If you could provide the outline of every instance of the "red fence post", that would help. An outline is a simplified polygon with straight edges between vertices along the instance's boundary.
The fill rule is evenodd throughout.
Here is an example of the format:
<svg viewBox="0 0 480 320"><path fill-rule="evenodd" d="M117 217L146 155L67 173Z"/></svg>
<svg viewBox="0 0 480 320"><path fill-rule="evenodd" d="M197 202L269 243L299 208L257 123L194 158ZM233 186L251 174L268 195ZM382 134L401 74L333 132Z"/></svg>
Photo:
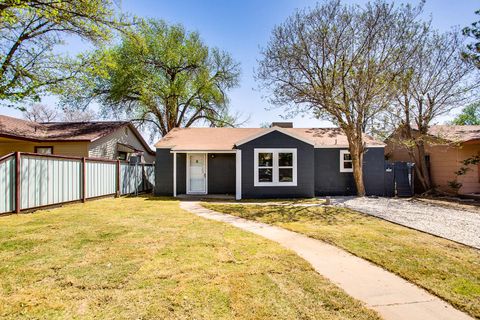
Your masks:
<svg viewBox="0 0 480 320"><path fill-rule="evenodd" d="M82 202L84 203L86 200L86 158L84 157L82 157Z"/></svg>
<svg viewBox="0 0 480 320"><path fill-rule="evenodd" d="M121 172L120 167L120 160L117 160L117 171L116 188L116 197L119 197L121 193L120 192L120 176Z"/></svg>
<svg viewBox="0 0 480 320"><path fill-rule="evenodd" d="M21 200L20 188L21 180L21 172L20 167L21 163L20 152L15 152L15 167L16 171L15 180L15 212L18 214L20 212Z"/></svg>

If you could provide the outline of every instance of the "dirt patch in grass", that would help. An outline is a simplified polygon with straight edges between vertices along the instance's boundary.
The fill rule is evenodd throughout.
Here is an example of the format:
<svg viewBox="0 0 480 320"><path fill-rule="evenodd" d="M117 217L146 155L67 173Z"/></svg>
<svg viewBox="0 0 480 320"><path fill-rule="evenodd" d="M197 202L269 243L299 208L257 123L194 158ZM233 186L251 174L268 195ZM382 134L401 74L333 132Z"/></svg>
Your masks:
<svg viewBox="0 0 480 320"><path fill-rule="evenodd" d="M121 199L106 199L23 215L11 215L0 219L0 319L42 319L49 318L71 319L271 319L378 319L377 315L314 271L309 264L293 253L272 242L222 223L205 220L180 209L177 201L160 200L153 198L125 198Z"/></svg>
<svg viewBox="0 0 480 320"><path fill-rule="evenodd" d="M205 207L213 210L238 216L248 219L276 225L338 246L358 256L366 259L395 273L435 294L475 317L480 318L480 251L463 245L394 224L344 208L326 206L320 207L314 207L225 205L205 203Z"/></svg>

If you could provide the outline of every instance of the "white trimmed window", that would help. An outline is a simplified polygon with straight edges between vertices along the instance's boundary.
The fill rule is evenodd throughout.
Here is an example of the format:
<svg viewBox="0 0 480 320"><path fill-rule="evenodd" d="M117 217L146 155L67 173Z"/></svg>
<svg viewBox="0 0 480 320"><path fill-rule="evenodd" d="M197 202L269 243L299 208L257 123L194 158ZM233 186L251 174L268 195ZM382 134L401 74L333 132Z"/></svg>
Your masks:
<svg viewBox="0 0 480 320"><path fill-rule="evenodd" d="M254 186L297 186L297 149L254 149Z"/></svg>
<svg viewBox="0 0 480 320"><path fill-rule="evenodd" d="M340 172L353 172L353 164L351 156L349 151L347 150L340 150Z"/></svg>

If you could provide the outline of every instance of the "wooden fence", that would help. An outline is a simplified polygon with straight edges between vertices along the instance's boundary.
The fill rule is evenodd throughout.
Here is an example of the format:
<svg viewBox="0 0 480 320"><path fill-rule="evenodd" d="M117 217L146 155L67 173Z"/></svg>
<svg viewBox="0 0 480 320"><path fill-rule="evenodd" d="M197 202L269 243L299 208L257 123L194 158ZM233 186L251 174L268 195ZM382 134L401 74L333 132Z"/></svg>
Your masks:
<svg viewBox="0 0 480 320"><path fill-rule="evenodd" d="M153 190L154 182L154 164L130 164L124 161L37 154L17 152L0 158L0 213L15 212L75 201L83 201L87 199L111 195L122 195Z"/></svg>

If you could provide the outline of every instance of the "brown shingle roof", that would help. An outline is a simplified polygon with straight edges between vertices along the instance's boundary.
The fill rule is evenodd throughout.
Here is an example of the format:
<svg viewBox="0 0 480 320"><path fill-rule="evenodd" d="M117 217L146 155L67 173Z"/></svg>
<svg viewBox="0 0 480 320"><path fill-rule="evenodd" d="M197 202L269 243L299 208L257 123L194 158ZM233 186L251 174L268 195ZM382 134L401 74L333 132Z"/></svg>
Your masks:
<svg viewBox="0 0 480 320"><path fill-rule="evenodd" d="M125 121L70 122L62 122L38 123L24 120L2 115L0 115L0 135L31 140L40 141L92 141L106 135L123 126L126 126L130 123Z"/></svg>
<svg viewBox="0 0 480 320"><path fill-rule="evenodd" d="M125 126L129 126L141 143L150 154L154 153L134 126L129 121L103 121L81 122L60 122L38 123L7 116L0 115L0 136L16 139L21 139L33 141L87 141L91 142L112 133L116 130Z"/></svg>
<svg viewBox="0 0 480 320"><path fill-rule="evenodd" d="M154 145L158 148L170 148L173 150L209 151L222 150L232 150L238 142L263 133L264 132L269 132L270 128L175 128ZM348 142L346 136L339 128L282 128L278 130L289 133L309 141L317 147L348 147ZM384 144L365 134L364 139L367 145L372 146L384 146Z"/></svg>
<svg viewBox="0 0 480 320"><path fill-rule="evenodd" d="M446 140L453 142L465 142L480 139L480 125L434 125L429 128L428 132L429 134L440 138Z"/></svg>
<svg viewBox="0 0 480 320"><path fill-rule="evenodd" d="M260 132L266 129L260 128L193 128L176 128L172 130L154 145L158 148L170 148L173 150L184 150L199 151L208 150L212 151L217 150L232 150L236 142L252 135L258 134Z"/></svg>
<svg viewBox="0 0 480 320"><path fill-rule="evenodd" d="M296 134L310 140L314 142L315 146L317 147L326 146L324 147L341 146L348 146L348 141L346 136L340 128L287 128L286 131L292 130ZM386 145L382 142L378 141L369 135L363 133L363 139L367 146L383 146Z"/></svg>

